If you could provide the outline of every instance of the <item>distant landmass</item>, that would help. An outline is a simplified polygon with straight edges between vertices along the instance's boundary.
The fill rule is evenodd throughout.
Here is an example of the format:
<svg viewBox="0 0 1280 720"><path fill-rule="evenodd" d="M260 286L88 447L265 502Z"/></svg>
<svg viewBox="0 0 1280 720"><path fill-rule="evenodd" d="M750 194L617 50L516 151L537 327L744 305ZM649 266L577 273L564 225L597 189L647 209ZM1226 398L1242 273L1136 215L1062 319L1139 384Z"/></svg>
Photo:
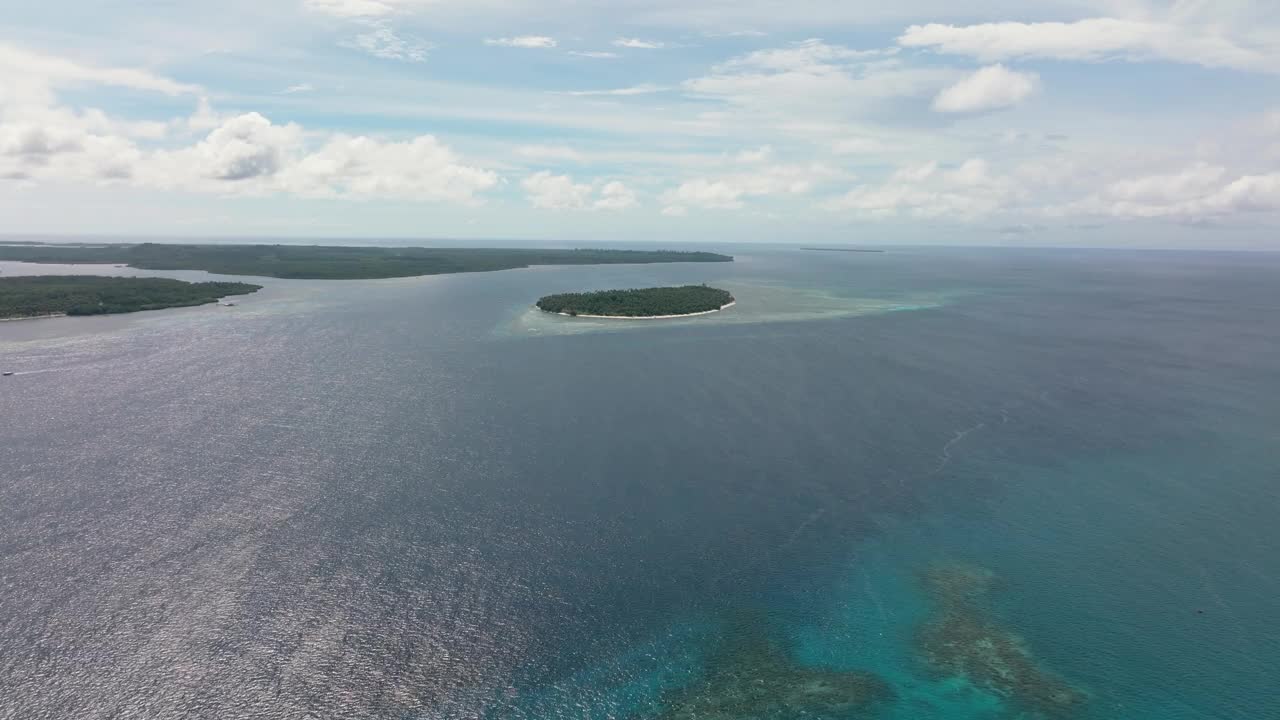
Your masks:
<svg viewBox="0 0 1280 720"><path fill-rule="evenodd" d="M810 247L802 247L801 250L814 251L839 252L866 253L882 253L886 251L882 249L858 248L832 248Z"/></svg>
<svg viewBox="0 0 1280 720"><path fill-rule="evenodd" d="M576 265L691 262L732 262L734 257L715 253L652 250L574 249L570 250L518 249L259 245L213 245L141 243L136 244L59 245L55 244L0 244L0 260L42 263L75 263L120 264L151 270L201 270L218 274L300 279L371 279L515 269L538 265Z"/></svg>
<svg viewBox="0 0 1280 720"><path fill-rule="evenodd" d="M62 315L90 315L133 312L213 303L226 296L256 292L262 286L235 282L207 282L193 283L173 279L91 276L20 276L0 279L0 318L7 319Z"/></svg>
<svg viewBox="0 0 1280 720"><path fill-rule="evenodd" d="M716 312L735 303L735 299L728 291L701 285L617 290L582 293L570 293L545 296L537 301L536 306L543 311L572 316L624 318L658 318L687 316Z"/></svg>

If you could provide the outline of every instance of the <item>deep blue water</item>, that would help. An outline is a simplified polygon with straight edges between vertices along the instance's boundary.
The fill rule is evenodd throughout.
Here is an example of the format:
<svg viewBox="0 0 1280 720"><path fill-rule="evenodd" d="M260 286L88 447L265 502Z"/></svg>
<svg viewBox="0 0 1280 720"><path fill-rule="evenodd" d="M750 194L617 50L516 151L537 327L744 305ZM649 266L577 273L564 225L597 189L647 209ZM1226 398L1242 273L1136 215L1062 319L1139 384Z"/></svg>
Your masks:
<svg viewBox="0 0 1280 720"><path fill-rule="evenodd" d="M741 248L736 264L562 268L371 282L262 281L268 288L233 308L205 308L0 324L0 409L0 718L619 718L684 718L747 676L762 696L725 704L741 717L986 720L1041 717L1142 720L1280 719L1280 255L1236 253L908 249L875 255ZM721 315L670 323L586 324L527 315L538 295L573 289L707 281L733 288L740 305ZM817 705L772 702L823 670L873 672L892 697L823 714ZM957 602L929 578L986 574L990 586ZM992 643L1021 665L984 677ZM1069 689L1073 703L1045 706L1046 688Z"/></svg>

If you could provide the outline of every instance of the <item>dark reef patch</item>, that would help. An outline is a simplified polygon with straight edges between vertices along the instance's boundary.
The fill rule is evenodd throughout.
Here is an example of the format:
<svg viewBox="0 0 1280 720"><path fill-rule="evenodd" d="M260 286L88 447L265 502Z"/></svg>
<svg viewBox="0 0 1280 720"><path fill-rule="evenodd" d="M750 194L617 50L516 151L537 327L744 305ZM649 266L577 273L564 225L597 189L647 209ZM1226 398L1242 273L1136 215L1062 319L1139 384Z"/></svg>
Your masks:
<svg viewBox="0 0 1280 720"><path fill-rule="evenodd" d="M781 720L795 718L830 720L873 717L877 707L895 698L895 692L885 681L872 673L811 668L796 664L785 649L770 637L761 613L742 613L728 623L720 645L708 660L706 673L701 680L688 687L672 692L665 700L666 709L657 717L661 720Z"/></svg>
<svg viewBox="0 0 1280 720"><path fill-rule="evenodd" d="M1049 718L1070 718L1087 700L1084 693L1042 667L1030 652L1022 638L996 621L987 606L987 598L996 577L987 569L972 566L949 564L932 566L923 574L922 581L935 606L934 614L920 629L916 637L917 649L922 660L936 674L965 678L974 685L1006 700L1022 716Z"/></svg>

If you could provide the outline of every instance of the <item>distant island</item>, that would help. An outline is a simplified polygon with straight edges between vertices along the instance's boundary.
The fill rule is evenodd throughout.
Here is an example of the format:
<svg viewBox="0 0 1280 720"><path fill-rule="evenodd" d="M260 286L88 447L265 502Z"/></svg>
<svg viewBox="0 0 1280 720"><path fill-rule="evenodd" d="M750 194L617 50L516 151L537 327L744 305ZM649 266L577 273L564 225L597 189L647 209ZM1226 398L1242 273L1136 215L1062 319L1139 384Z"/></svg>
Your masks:
<svg viewBox="0 0 1280 720"><path fill-rule="evenodd" d="M812 251L839 252L864 253L885 253L884 249L862 248L832 248L810 247L802 247L801 250Z"/></svg>
<svg viewBox="0 0 1280 720"><path fill-rule="evenodd" d="M538 300L535 306L546 312L579 317L624 318L667 318L691 316L716 312L734 304L735 298L727 291L702 285L617 290L549 295Z"/></svg>
<svg viewBox="0 0 1280 720"><path fill-rule="evenodd" d="M93 276L21 276L0 278L0 319L26 318L63 315L91 315L132 312L213 303L226 296L248 294L259 290L262 286L235 282L205 282L193 283L173 279Z"/></svg>
<svg viewBox="0 0 1280 720"><path fill-rule="evenodd" d="M254 245L171 244L149 243L127 244L65 245L49 244L0 244L0 260L46 263L116 264L155 270L201 270L216 274L270 277L292 279L372 279L502 270L541 265L576 265L691 262L732 262L734 257L715 253L654 250L575 249L566 250L524 249Z"/></svg>

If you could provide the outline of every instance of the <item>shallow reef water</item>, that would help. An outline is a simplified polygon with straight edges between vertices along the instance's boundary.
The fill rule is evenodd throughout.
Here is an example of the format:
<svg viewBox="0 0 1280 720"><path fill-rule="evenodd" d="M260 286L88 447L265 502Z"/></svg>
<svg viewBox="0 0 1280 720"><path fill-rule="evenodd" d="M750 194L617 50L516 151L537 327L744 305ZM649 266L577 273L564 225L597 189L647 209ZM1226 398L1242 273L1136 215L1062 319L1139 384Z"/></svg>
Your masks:
<svg viewBox="0 0 1280 720"><path fill-rule="evenodd" d="M1021 637L1001 624L989 609L989 595L999 581L992 572L981 567L959 564L938 564L927 569L922 575L922 583L934 605L934 612L916 634L916 645L920 658L932 673L961 678L1005 700L1017 717L1069 718L1074 716L1086 700L1086 694L1041 665Z"/></svg>
<svg viewBox="0 0 1280 720"><path fill-rule="evenodd" d="M665 708L657 717L661 720L732 720L744 718L767 720L790 718L831 719L874 717L876 710L895 698L895 692L885 680L871 672L815 668L799 665L778 640L770 636L763 612L738 612L727 624L719 645L710 656L702 679L687 687L670 692L663 700Z"/></svg>

